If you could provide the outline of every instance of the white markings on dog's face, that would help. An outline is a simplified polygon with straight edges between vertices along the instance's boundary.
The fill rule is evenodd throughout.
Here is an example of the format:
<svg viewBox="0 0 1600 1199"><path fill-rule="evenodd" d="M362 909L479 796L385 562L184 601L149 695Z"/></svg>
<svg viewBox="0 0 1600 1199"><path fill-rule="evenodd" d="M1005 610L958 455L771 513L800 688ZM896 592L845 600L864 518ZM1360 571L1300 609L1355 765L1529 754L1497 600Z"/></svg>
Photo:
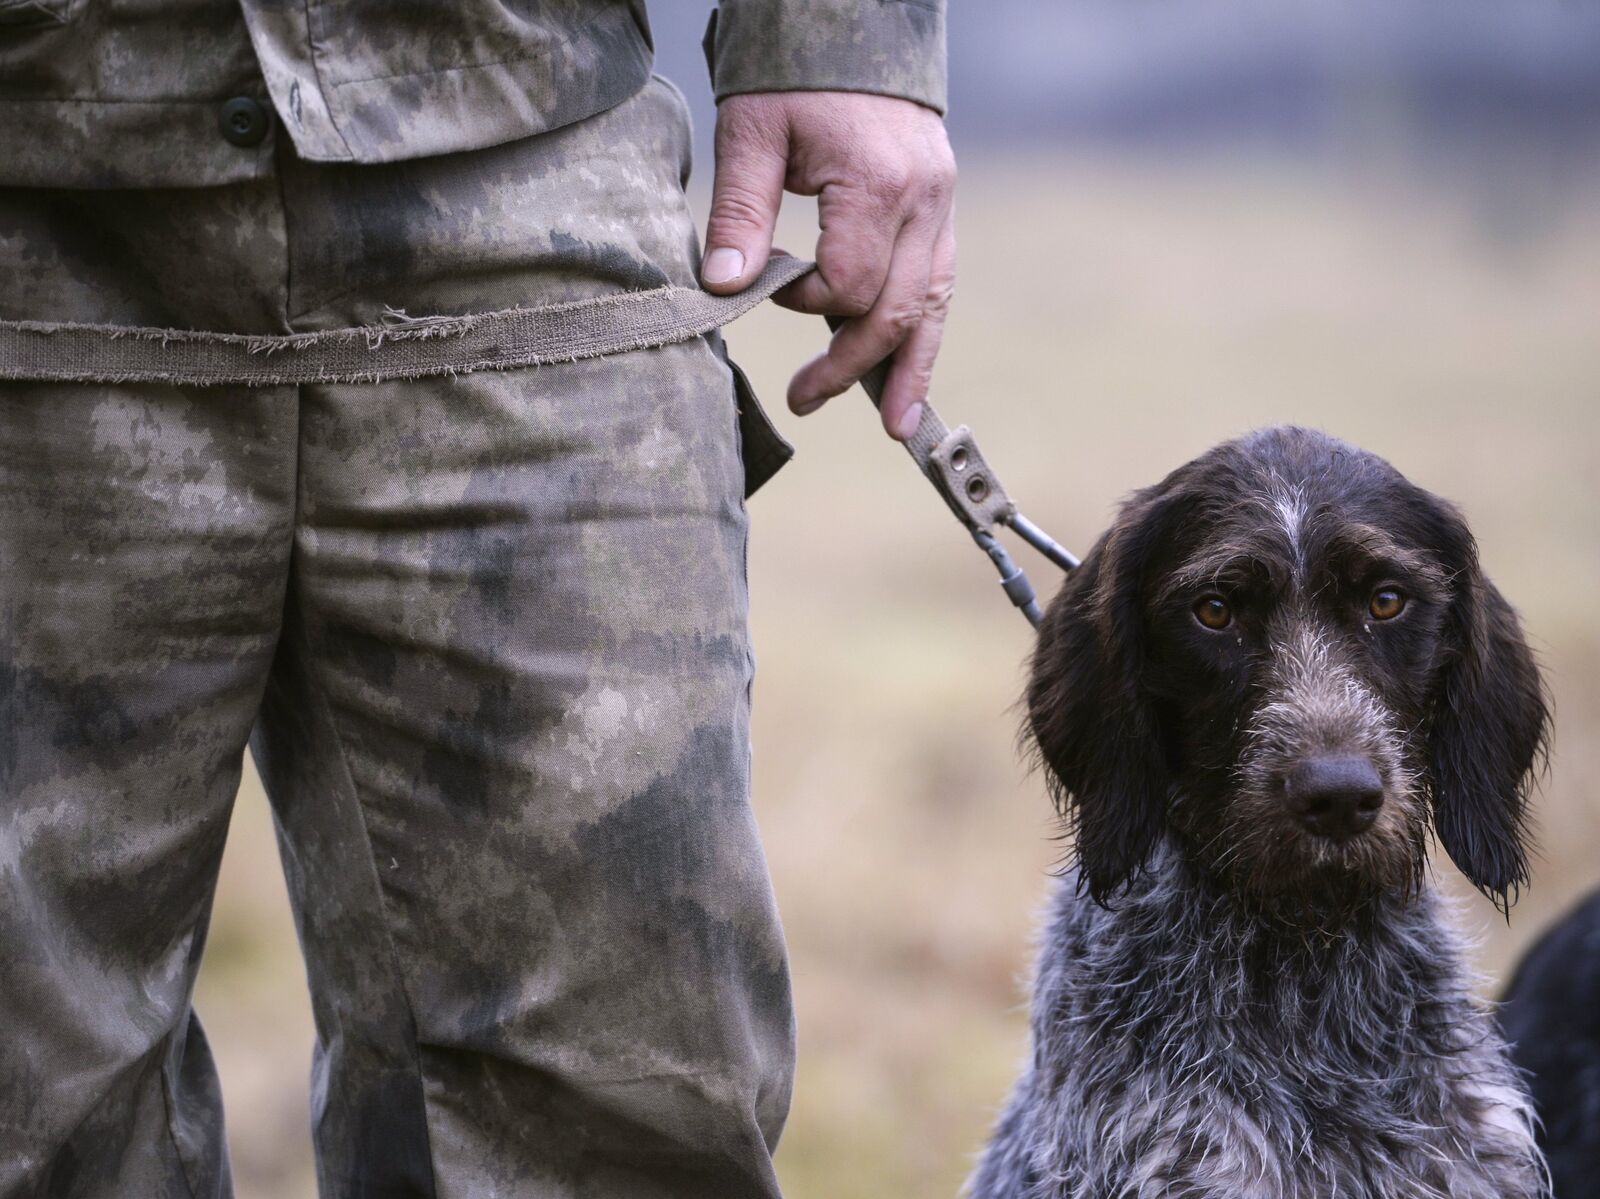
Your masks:
<svg viewBox="0 0 1600 1199"><path fill-rule="evenodd" d="M1391 809L1389 801L1406 797L1413 781L1404 763L1404 737L1388 707L1350 665L1335 654L1337 635L1311 617L1291 616L1281 640L1273 641L1263 700L1247 723L1239 775L1245 789L1258 792L1263 799L1275 801L1283 789L1283 779L1298 762L1316 756L1363 757L1372 762L1384 784L1385 808L1380 810L1380 825Z"/></svg>
<svg viewBox="0 0 1600 1199"><path fill-rule="evenodd" d="M1414 731L1389 705L1378 687L1380 671L1364 642L1372 637L1361 586L1342 578L1329 555L1329 539L1351 529L1334 509L1320 508L1304 486L1275 476L1240 507L1261 522L1253 526L1233 514L1223 517L1209 545L1198 546L1181 569L1204 587L1206 562L1220 562L1215 578L1240 580L1236 594L1220 591L1245 616L1228 629L1236 650L1211 663L1238 697L1229 786L1207 803L1222 809L1209 814L1190 810L1182 814L1202 853L1244 887L1262 893L1311 896L1329 886L1347 897L1415 887L1424 864L1428 816ZM1321 759L1368 764L1381 782L1382 799L1369 825L1355 832L1329 836L1291 802L1290 780L1300 766ZM1219 766L1217 749L1198 751ZM1243 569L1240 556L1257 560L1258 567Z"/></svg>
<svg viewBox="0 0 1600 1199"><path fill-rule="evenodd" d="M1302 889L1320 876L1361 892L1402 889L1412 885L1421 866L1427 816L1403 731L1393 713L1355 667L1341 642L1346 635L1315 611L1298 584L1278 613L1261 682L1262 698L1246 722L1227 822L1238 842L1234 853L1242 874L1255 888ZM1289 780L1299 764L1322 758L1370 762L1382 784L1382 801L1369 828L1345 839L1333 840L1308 828L1290 808Z"/></svg>
<svg viewBox="0 0 1600 1199"><path fill-rule="evenodd" d="M1287 539L1296 580L1303 583L1306 572L1306 565L1304 529L1307 509L1303 487L1276 480L1275 485L1269 495L1269 503Z"/></svg>

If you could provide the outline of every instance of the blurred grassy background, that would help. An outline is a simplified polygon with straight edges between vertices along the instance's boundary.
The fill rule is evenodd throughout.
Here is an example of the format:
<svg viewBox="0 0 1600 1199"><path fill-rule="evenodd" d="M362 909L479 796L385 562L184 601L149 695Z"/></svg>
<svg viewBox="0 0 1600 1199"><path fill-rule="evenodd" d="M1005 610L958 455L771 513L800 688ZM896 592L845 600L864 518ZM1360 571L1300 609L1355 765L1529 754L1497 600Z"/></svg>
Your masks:
<svg viewBox="0 0 1600 1199"><path fill-rule="evenodd" d="M1558 703L1554 769L1539 802L1542 852L1533 887L1506 926L1482 899L1467 899L1463 916L1481 936L1480 965L1496 979L1555 913L1599 879L1600 801L1589 787L1600 759L1600 187L1581 188L1530 215L1442 181L1340 171L1275 156L1058 157L1038 153L968 160L961 190L961 285L935 392L946 419L970 423L1024 509L1072 548L1087 549L1118 497L1227 436L1266 422L1313 423L1386 455L1416 480L1465 504L1492 575L1524 613ZM792 950L802 1038L797 1096L778 1159L790 1199L954 1195L1024 1049L1021 991L1031 924L1058 851L1042 786L1022 771L1012 747L1027 627L1002 599L983 561L855 392L802 422L780 410L788 372L824 341L823 322L766 308L736 325L728 340L801 454L752 504L751 580L757 653L755 796ZM197 1002L222 1065L240 1199L307 1199L312 1193L305 1101L311 1024L264 800L252 776L240 797ZM804 206L789 212L781 241L799 252L809 245Z"/></svg>

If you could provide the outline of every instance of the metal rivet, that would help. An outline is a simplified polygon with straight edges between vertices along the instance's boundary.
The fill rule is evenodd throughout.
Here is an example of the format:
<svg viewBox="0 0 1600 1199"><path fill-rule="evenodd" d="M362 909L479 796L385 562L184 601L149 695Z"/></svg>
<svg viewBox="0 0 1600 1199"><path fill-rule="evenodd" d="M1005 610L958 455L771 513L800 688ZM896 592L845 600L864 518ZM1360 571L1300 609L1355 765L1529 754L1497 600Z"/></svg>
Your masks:
<svg viewBox="0 0 1600 1199"><path fill-rule="evenodd" d="M989 492L989 487L985 477L978 475L972 478L967 482L966 489L969 499L975 503L981 503L987 496Z"/></svg>
<svg viewBox="0 0 1600 1199"><path fill-rule="evenodd" d="M968 452L965 446L957 446L950 454L950 464L953 471L958 472L964 471L968 465L969 457Z"/></svg>

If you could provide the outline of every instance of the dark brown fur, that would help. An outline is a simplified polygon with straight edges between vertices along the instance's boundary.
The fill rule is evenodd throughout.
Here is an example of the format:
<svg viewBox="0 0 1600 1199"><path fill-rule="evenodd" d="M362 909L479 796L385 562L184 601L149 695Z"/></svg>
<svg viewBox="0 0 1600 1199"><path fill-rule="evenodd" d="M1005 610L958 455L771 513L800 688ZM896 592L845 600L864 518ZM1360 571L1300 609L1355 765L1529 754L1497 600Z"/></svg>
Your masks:
<svg viewBox="0 0 1600 1199"><path fill-rule="evenodd" d="M1081 880L1095 900L1108 900L1147 860L1164 830L1172 832L1195 863L1273 907L1327 913L1380 893L1417 885L1430 821L1451 858L1480 889L1507 905L1527 878L1525 823L1528 773L1543 745L1546 711L1540 681L1514 612L1480 570L1474 541L1457 509L1409 482L1381 459L1311 431L1284 427L1222 445L1134 496L1054 602L1041 629L1028 695L1029 727L1058 800L1072 827ZM1371 831L1338 846L1307 836L1280 802L1284 774L1301 757L1319 750L1367 755L1384 776L1384 805ZM1193 605L1208 593L1226 596L1237 616L1223 634L1200 627ZM1366 614L1370 594L1383 583L1399 586L1408 601L1399 618L1379 623Z"/></svg>

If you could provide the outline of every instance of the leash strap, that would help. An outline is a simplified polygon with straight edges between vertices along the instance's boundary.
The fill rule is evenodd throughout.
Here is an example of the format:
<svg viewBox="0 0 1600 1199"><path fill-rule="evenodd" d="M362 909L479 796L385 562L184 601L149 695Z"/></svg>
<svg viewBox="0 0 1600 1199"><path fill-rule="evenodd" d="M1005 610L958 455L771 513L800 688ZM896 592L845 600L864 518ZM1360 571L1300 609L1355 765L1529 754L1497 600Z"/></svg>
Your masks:
<svg viewBox="0 0 1600 1199"><path fill-rule="evenodd" d="M0 379L73 382L162 382L192 386L227 385L253 386L376 382L568 362L689 341L731 322L813 267L811 263L785 255L773 257L757 280L739 294L722 298L697 289L671 286L543 307L507 309L469 316L409 318L401 314L385 324L287 335L268 336L111 325L0 320Z"/></svg>
<svg viewBox="0 0 1600 1199"><path fill-rule="evenodd" d="M752 286L733 296L715 296L699 289L671 286L535 308L514 308L473 315L411 318L397 312L384 324L274 336L99 324L0 320L0 379L81 383L159 382L192 386L261 386L376 382L568 362L685 342L728 324L815 266L789 255L774 255ZM916 464L997 567L1006 593L1035 625L1042 617L1031 585L994 536L996 525L1007 525L1066 571L1078 561L1019 513L965 425L951 430L928 403L915 435L904 444ZM880 400L888 364L879 364L861 383L875 404Z"/></svg>

